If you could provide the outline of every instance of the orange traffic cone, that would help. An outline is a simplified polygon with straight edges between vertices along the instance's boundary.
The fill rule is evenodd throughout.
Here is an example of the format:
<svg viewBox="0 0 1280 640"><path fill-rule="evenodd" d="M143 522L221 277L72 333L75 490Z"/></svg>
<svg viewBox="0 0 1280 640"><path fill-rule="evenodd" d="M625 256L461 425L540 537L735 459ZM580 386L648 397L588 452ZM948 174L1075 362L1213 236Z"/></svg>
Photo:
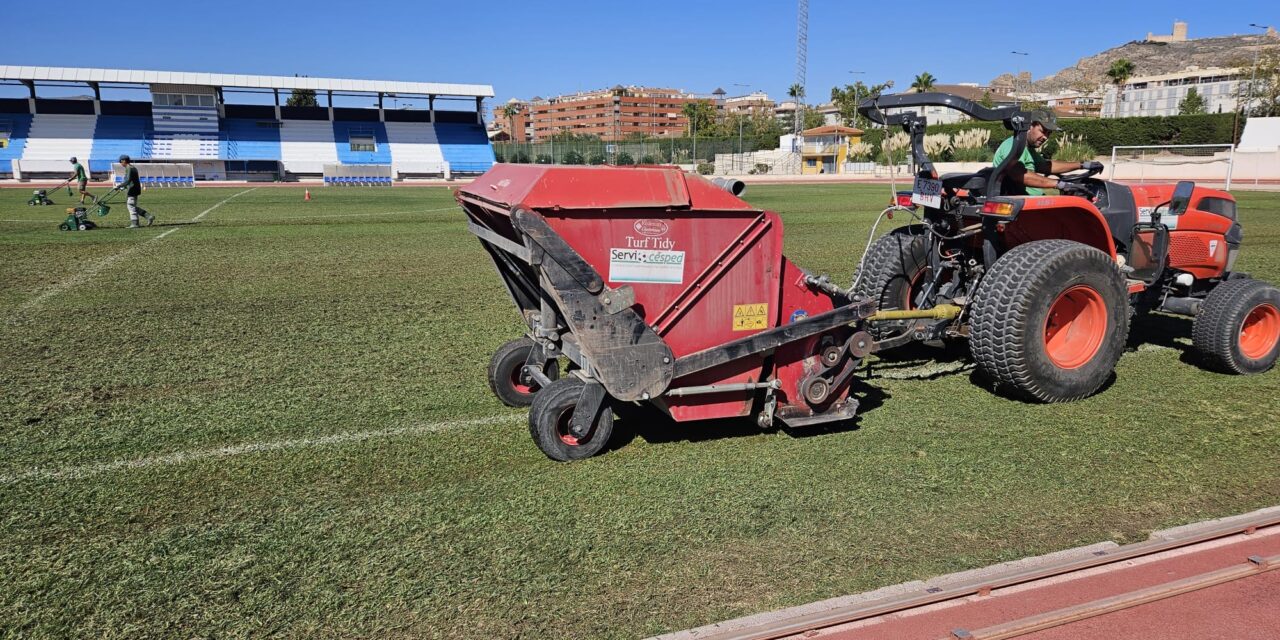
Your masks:
<svg viewBox="0 0 1280 640"><path fill-rule="evenodd" d="M311 197L308 189L307 188L304 192L304 201L311 201Z"/></svg>

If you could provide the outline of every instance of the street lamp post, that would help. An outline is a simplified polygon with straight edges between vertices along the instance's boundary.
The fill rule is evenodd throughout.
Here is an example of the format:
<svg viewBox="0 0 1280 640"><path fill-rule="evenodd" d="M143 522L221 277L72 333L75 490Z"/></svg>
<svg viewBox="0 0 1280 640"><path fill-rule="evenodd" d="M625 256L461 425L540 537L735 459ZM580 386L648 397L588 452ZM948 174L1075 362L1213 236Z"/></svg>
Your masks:
<svg viewBox="0 0 1280 640"><path fill-rule="evenodd" d="M1251 76L1248 97L1244 110L1246 117L1249 115L1249 110L1251 106L1259 58L1260 46L1255 49L1255 56L1253 66L1251 70ZM1250 27L1261 29L1265 33L1270 27L1266 25L1261 25L1254 23L1250 23Z"/></svg>
<svg viewBox="0 0 1280 640"><path fill-rule="evenodd" d="M739 130L737 155L736 170L740 175L742 171L743 151L742 137L743 133L743 122L741 113L737 113L737 118L739 122ZM737 87L741 87L748 90L749 94L751 89L750 85L739 83L731 83Z"/></svg>
<svg viewBox="0 0 1280 640"><path fill-rule="evenodd" d="M853 86L854 90L854 97L855 111L853 121L853 125L857 128L858 120L857 106L859 98L858 85L859 81L855 81ZM849 70L848 73L855 75L861 75L865 74L865 71L857 70Z"/></svg>
<svg viewBox="0 0 1280 640"><path fill-rule="evenodd" d="M1021 62L1018 63L1015 78L1014 91L1018 91L1018 82L1020 81L1021 67ZM1027 57L1031 54L1025 52L1015 51L1011 51L1011 54ZM1020 98L1015 97L1019 106L1021 106L1022 102Z"/></svg>

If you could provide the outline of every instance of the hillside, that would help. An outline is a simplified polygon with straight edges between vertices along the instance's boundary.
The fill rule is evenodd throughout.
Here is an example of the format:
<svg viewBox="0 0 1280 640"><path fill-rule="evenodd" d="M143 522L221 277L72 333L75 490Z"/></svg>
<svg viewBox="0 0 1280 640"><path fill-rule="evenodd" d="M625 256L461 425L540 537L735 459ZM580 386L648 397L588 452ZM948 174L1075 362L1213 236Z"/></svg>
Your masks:
<svg viewBox="0 0 1280 640"><path fill-rule="evenodd" d="M1124 58L1135 63L1135 77L1179 71L1193 65L1203 68L1234 66L1251 61L1257 48L1280 45L1280 38L1274 33L1203 38L1172 42L1136 40L1081 59L1075 65L1043 78L1033 81L1031 90L1048 92L1071 88L1092 88L1109 81L1105 74L1113 61ZM1010 85L1014 84L1014 75L1006 73L993 80L992 86Z"/></svg>

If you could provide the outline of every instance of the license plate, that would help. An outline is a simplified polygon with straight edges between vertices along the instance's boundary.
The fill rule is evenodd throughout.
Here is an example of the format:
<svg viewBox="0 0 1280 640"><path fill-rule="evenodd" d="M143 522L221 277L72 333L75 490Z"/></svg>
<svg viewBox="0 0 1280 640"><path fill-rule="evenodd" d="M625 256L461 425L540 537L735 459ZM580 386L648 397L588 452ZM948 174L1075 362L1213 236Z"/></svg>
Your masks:
<svg viewBox="0 0 1280 640"><path fill-rule="evenodd" d="M913 188L912 203L932 208L941 208L942 181L916 176Z"/></svg>

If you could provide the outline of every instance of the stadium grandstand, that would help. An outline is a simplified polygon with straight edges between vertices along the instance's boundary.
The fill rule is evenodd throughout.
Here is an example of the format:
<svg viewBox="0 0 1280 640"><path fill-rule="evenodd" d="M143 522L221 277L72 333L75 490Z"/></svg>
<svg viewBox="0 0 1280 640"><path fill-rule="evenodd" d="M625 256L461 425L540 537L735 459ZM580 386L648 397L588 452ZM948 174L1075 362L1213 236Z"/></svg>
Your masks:
<svg viewBox="0 0 1280 640"><path fill-rule="evenodd" d="M73 155L85 163L92 173L105 173L122 153L140 163L191 163L196 180L286 180L320 177L326 165L384 165L398 178L483 173L494 164L494 154L483 125L483 99L493 97L492 86L484 85L106 69L0 66L0 83L7 92L0 97L0 178L29 178L68 173ZM316 106L289 106L281 102L293 92L314 92ZM63 94L71 88L92 92L72 97L40 96L54 87ZM388 99L418 103L420 108L383 108ZM104 89L115 95L140 95L134 100L103 100ZM336 100L367 106L334 106Z"/></svg>

